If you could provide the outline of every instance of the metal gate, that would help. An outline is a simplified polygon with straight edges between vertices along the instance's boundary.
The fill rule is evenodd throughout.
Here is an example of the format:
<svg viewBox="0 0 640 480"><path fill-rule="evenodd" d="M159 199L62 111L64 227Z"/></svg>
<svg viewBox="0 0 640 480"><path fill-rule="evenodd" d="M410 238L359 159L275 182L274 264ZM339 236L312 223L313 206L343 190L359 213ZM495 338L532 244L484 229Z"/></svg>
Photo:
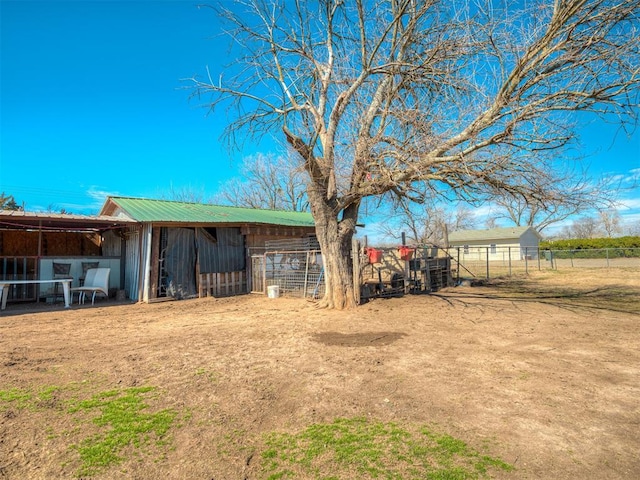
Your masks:
<svg viewBox="0 0 640 480"><path fill-rule="evenodd" d="M281 295L308 298L319 298L323 296L325 291L324 272L320 250L313 250L309 251L289 251L267 252L262 255L252 255L251 264L252 293L261 293L266 294L267 287L277 285Z"/></svg>

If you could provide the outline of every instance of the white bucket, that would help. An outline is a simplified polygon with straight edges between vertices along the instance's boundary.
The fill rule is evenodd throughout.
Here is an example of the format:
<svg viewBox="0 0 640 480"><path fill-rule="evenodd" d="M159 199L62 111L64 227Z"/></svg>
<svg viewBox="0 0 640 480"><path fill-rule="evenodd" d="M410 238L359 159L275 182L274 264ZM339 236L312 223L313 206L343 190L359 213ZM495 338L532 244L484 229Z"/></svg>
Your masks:
<svg viewBox="0 0 640 480"><path fill-rule="evenodd" d="M268 286L267 289L267 294L268 298L278 298L279 296L279 287L278 285L274 285L272 286Z"/></svg>

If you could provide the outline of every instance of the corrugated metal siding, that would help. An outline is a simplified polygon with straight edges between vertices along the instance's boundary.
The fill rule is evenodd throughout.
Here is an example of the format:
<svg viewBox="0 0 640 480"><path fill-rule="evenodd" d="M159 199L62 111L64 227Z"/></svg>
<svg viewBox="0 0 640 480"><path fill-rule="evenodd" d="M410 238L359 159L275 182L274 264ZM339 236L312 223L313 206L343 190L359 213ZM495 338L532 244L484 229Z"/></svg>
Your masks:
<svg viewBox="0 0 640 480"><path fill-rule="evenodd" d="M147 302L149 301L151 294L151 285L154 283L151 277L152 269L152 263L154 260L152 257L152 237L153 229L152 224L148 223L143 225L141 236L141 243L140 252L141 260L140 277L139 281L142 286L142 301Z"/></svg>
<svg viewBox="0 0 640 480"><path fill-rule="evenodd" d="M125 285L124 287L130 299L139 301L138 290L140 275L140 254L140 231L136 228L131 228L127 230L126 239L126 248L125 271Z"/></svg>
<svg viewBox="0 0 640 480"><path fill-rule="evenodd" d="M312 214L304 212L298 212L255 209L160 200L128 198L122 197L111 197L110 200L132 218L141 222L170 222L207 224L226 223L246 223L306 227L314 227Z"/></svg>
<svg viewBox="0 0 640 480"><path fill-rule="evenodd" d="M180 299L193 297L197 295L195 274L196 252L195 234L194 229L188 228L167 228L167 244L164 257L164 267L166 272L168 284L167 291L168 296Z"/></svg>
<svg viewBox="0 0 640 480"><path fill-rule="evenodd" d="M244 242L244 237L241 233L240 228L215 228L215 240L205 229L199 228L196 235L200 267L200 273L220 273L246 270L246 258Z"/></svg>

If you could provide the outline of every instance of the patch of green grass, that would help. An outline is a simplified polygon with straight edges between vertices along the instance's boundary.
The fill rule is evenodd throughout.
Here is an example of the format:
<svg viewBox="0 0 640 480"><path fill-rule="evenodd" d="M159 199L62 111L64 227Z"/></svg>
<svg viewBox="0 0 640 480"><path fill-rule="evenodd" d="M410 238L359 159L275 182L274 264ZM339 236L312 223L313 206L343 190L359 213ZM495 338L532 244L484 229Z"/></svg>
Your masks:
<svg viewBox="0 0 640 480"><path fill-rule="evenodd" d="M44 403L49 402L53 399L55 394L61 388L56 386L45 386L34 392L29 390L17 388L13 388L5 390L0 390L0 403L2 403L17 409L36 409Z"/></svg>
<svg viewBox="0 0 640 480"><path fill-rule="evenodd" d="M37 395L40 401L49 401L53 399L56 392L58 392L61 388L58 386L47 386L49 387L44 387L39 391Z"/></svg>
<svg viewBox="0 0 640 480"><path fill-rule="evenodd" d="M445 434L439 434L425 428L415 432L392 423L373 422L363 418L348 419L338 419L329 424L314 424L298 434L272 433L266 437L266 448L261 455L262 466L268 480L304 478L324 480L349 478L399 480L449 480L486 478L491 468L510 471L513 467L502 461L479 453L460 440Z"/></svg>
<svg viewBox="0 0 640 480"><path fill-rule="evenodd" d="M22 389L16 388L12 388L7 390L0 390L0 401L4 404L9 404L14 407L19 409L26 408L31 402L33 398L33 394L30 392Z"/></svg>
<svg viewBox="0 0 640 480"><path fill-rule="evenodd" d="M203 367L199 367L201 368L196 369L195 374L197 376L203 376L207 378L209 380L213 382L217 382L218 378L218 374L216 372Z"/></svg>
<svg viewBox="0 0 640 480"><path fill-rule="evenodd" d="M99 393L88 400L74 402L68 412L73 413L82 411L97 412L97 416L93 417L92 421L99 428L99 432L71 447L78 451L82 464L78 472L79 476L92 475L123 461L123 452L127 447L141 448L152 444L164 445L167 434L176 416L176 412L172 410L162 410L155 413L147 413L148 406L144 401L145 396L154 391L154 387L141 387L122 390L112 390Z"/></svg>

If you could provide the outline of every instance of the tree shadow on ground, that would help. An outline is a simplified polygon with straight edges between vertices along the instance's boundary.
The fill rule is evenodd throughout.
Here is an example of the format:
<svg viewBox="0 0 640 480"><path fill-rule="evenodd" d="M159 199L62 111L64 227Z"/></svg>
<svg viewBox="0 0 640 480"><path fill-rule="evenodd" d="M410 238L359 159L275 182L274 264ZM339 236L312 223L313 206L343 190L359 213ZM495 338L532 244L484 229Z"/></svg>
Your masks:
<svg viewBox="0 0 640 480"><path fill-rule="evenodd" d="M336 332L320 332L312 335L312 340L331 346L356 347L362 347L388 345L407 335L400 332L367 332L348 334Z"/></svg>
<svg viewBox="0 0 640 480"><path fill-rule="evenodd" d="M554 305L563 308L601 310L640 315L640 289L627 285L608 285L595 288L591 286L580 287L569 285L546 284L535 279L522 278L504 279L499 278L480 282L475 282L473 287L464 291L450 290L446 297L470 297L512 301L517 302L533 302Z"/></svg>

